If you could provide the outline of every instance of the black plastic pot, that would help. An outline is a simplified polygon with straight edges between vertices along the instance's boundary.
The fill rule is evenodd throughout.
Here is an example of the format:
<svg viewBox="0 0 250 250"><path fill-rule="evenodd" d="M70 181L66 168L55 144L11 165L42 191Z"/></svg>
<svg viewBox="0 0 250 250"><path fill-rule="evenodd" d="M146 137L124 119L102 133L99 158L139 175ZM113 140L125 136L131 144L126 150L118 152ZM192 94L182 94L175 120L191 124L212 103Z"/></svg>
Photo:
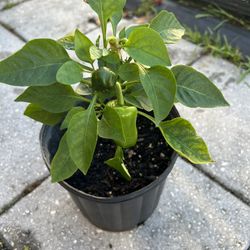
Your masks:
<svg viewBox="0 0 250 250"><path fill-rule="evenodd" d="M115 232L130 230L147 220L153 212L157 206L167 177L171 171L177 158L177 154L173 151L170 164L157 180L154 181L150 184L139 190L124 196L108 198L104 197L97 197L83 192L73 187L64 181L59 183L70 193L72 198L86 218L96 226L102 229ZM40 133L40 139L42 154L44 160L49 170L51 160L54 154L53 149L60 139L61 133L58 126L51 127L49 126L43 126ZM179 117L179 114L175 107L171 112L171 118Z"/></svg>

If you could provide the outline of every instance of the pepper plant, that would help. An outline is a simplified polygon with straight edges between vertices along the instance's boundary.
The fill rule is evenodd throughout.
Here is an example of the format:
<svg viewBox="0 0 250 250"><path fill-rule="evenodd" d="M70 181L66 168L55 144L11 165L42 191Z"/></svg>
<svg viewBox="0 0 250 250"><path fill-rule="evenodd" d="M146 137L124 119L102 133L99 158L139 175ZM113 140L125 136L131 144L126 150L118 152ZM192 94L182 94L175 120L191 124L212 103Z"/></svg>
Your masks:
<svg viewBox="0 0 250 250"><path fill-rule="evenodd" d="M137 119L138 115L146 117L159 128L168 145L183 157L196 164L208 163L212 161L205 142L198 136L190 123L182 118L166 120L176 101L190 108L202 107L209 108L228 105L222 94L214 84L205 76L191 67L183 65L172 66L166 45L179 41L184 33L184 29L172 13L163 10L148 24L125 27L117 34L117 26L122 17L125 0L88 0L87 2L99 16L102 32L102 40L98 36L95 43L78 30L56 41L51 39L37 39L29 41L23 48L0 63L0 82L16 86L29 86L15 101L19 102L25 102L29 104L24 114L33 119L48 125L60 124L61 129L66 131L60 141L58 150L51 163L52 182L58 182L69 178L79 169L86 175L91 165L97 142L98 136L113 141L116 145L116 152L112 159L106 159L105 164L119 171L121 175L129 181L131 177L126 167L126 160L123 153L124 149L132 147L137 144ZM110 22L112 26L113 35L107 38L107 26ZM69 49L74 51L78 59L71 58L68 53Z"/></svg>

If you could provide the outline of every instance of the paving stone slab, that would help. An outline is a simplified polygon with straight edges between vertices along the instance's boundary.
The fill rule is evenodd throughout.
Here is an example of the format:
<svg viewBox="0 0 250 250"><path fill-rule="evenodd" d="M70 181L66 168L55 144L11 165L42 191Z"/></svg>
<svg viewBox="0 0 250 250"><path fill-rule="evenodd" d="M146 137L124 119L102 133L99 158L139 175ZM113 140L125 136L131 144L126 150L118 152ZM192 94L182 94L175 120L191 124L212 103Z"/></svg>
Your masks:
<svg viewBox="0 0 250 250"><path fill-rule="evenodd" d="M180 64L189 64L193 62L198 59L201 55L203 51L203 49L202 48L183 39L180 40L180 41L175 44L171 44L167 46L169 51L170 56L173 65Z"/></svg>
<svg viewBox="0 0 250 250"><path fill-rule="evenodd" d="M40 125L31 121L23 116L23 111L26 105L25 104L15 103L14 100L22 90L21 88L14 88L6 85L0 84L0 146L0 196L0 210L22 192L24 188L42 178L47 174L46 168L44 168L40 155L38 138ZM4 28L0 26L0 60L14 52L23 46L23 42Z"/></svg>
<svg viewBox="0 0 250 250"><path fill-rule="evenodd" d="M8 56L12 53L21 48L24 44L21 40L0 25L0 60Z"/></svg>
<svg viewBox="0 0 250 250"><path fill-rule="evenodd" d="M250 203L250 115L250 88L246 83L250 84L250 74L243 83L237 84L240 74L240 70L235 66L227 61L210 56L206 56L193 65L194 67L203 72L210 77L223 92L226 98L231 105L230 107L213 109L191 109L178 105L178 109L182 115L193 123L197 130L204 138L207 142L214 159L216 161L214 164L201 166L201 168L219 180L232 190L240 194Z"/></svg>
<svg viewBox="0 0 250 250"><path fill-rule="evenodd" d="M160 203L153 215L145 224L134 230L121 233L112 233L103 231L90 224L80 213L69 197L68 193L57 184L51 184L48 180L26 197L0 218L0 230L5 238L14 249L21 249L24 245L29 246L33 249L55 250L104 249L125 249L142 250L146 249L159 250L169 249L174 250L192 249L197 250L211 249L244 250L249 246L250 230L250 208L220 187L191 166L179 159L166 183Z"/></svg>
<svg viewBox="0 0 250 250"><path fill-rule="evenodd" d="M0 142L0 170L1 168L0 177L0 210L17 196L29 185L45 177L48 173L42 162L38 138L41 125L23 116L23 112L25 108L26 104L20 103L15 103L14 100L21 92L22 88L14 88L6 85L0 84Z"/></svg>
<svg viewBox="0 0 250 250"><path fill-rule="evenodd" d="M0 12L0 20L11 27L17 32L22 35L25 39L29 40L35 38L42 37L55 38L59 38L72 31L79 27L82 31L86 32L96 27L96 25L88 22L88 18L95 16L94 12L91 9L87 4L80 0L71 0L67 1L55 0L46 0L42 1L38 0L31 0L33 1L28 1L21 4L8 10Z"/></svg>

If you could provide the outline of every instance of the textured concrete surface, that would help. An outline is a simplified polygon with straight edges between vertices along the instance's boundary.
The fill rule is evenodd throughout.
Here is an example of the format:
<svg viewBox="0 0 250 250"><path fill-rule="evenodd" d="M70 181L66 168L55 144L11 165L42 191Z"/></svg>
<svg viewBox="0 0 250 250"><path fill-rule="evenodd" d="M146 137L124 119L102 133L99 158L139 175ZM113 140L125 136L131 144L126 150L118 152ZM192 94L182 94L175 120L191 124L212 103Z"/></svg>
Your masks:
<svg viewBox="0 0 250 250"><path fill-rule="evenodd" d="M201 166L202 169L208 172L219 180L231 189L242 195L250 203L250 116L250 89L246 83L250 84L250 74L243 83L237 84L240 74L239 69L227 61L209 56L205 56L194 65L194 67L208 75L222 90L226 98L231 105L229 108L217 108L212 110L200 109L189 109L179 105L178 108L183 116L192 122L198 131L204 138L207 142L214 159L216 163L206 166Z"/></svg>
<svg viewBox="0 0 250 250"><path fill-rule="evenodd" d="M40 186L36 188L33 184L47 175L47 170L41 158L38 139L40 125L21 115L26 105L12 102L22 89L0 85L0 213L3 207L12 203L12 207L0 216L0 250L2 242L11 249L23 250L28 247L32 249L61 250L97 249L170 250L184 249L203 250L213 249L242 250L248 249L250 245L250 207L246 205L250 197L249 174L250 108L249 87L245 84L237 85L236 81L239 76L239 69L226 61L209 56L200 57L203 49L182 39L178 44L169 46L169 51L174 64L190 64L197 60L194 66L208 75L223 91L226 97L231 104L230 108L210 110L199 109L195 110L179 107L182 115L192 121L199 132L208 143L216 163L209 166L201 166L200 171L179 159L167 182L159 206L151 218L142 226L132 231L121 233L108 233L94 227L82 216L65 191L58 185L53 185L47 180ZM95 24L87 22L90 18L95 16L87 5L83 5L81 0L61 1L57 0L49 1L30 0L4 11L0 11L0 21L8 26L27 40L38 37L47 37L58 38L78 27L85 32L90 31L89 35L94 42L100 32ZM0 58L4 58L22 46L23 42L15 35L0 25ZM27 197L22 191L28 187L31 192ZM120 26L126 25L137 20L123 22ZM250 84L250 78L246 78L245 82ZM0 9L2 3L9 0L0 1ZM205 177L204 172L212 177ZM17 196L20 200L16 201Z"/></svg>
<svg viewBox="0 0 250 250"><path fill-rule="evenodd" d="M24 1L26 0L0 0L0 10L5 9L7 9L11 8L16 5L23 2Z"/></svg>
<svg viewBox="0 0 250 250"><path fill-rule="evenodd" d="M42 161L40 152L38 136L41 125L27 118L22 115L26 105L25 104L15 103L14 100L22 90L19 88L15 88L4 85L0 85L0 127L0 167L1 171L0 178L0 210L22 192L25 188L48 174L47 170Z"/></svg>
<svg viewBox="0 0 250 250"><path fill-rule="evenodd" d="M135 230L121 233L113 233L105 232L92 225L82 216L65 191L58 185L53 185L47 181L16 205L10 211L0 218L0 230L14 248L21 249L24 245L29 246L33 249L55 250L104 249L128 249L139 250L150 249L155 250L176 249L217 249L240 250L246 249L250 242L250 224L245 222L250 221L250 208L222 189L199 172L181 160L179 160L167 181L159 206L153 215L146 223Z"/></svg>
<svg viewBox="0 0 250 250"><path fill-rule="evenodd" d="M38 0L31 0L33 1L28 1L21 4L8 10L1 12L0 16L0 20L11 27L17 32L23 36L27 40L40 37L59 38L72 31L77 27L86 32L96 27L96 25L88 22L89 18L95 16L87 4L83 4L81 0L74 0L64 1L56 0L46 0L42 1Z"/></svg>
<svg viewBox="0 0 250 250"><path fill-rule="evenodd" d="M169 52L171 60L173 65L178 64L189 64L196 60L201 56L202 52L202 48L187 41L182 39L177 43L173 45L168 45Z"/></svg>
<svg viewBox="0 0 250 250"><path fill-rule="evenodd" d="M0 25L0 59L2 59L8 56L12 53L21 48L24 44L21 40Z"/></svg>

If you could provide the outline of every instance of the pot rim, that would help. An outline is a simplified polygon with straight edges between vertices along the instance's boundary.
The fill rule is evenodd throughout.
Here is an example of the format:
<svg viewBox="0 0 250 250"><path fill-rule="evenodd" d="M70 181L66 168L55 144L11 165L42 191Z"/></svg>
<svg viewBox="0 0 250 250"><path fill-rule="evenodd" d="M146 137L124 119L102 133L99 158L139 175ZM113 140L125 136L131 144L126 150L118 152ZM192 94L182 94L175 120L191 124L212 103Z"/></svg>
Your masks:
<svg viewBox="0 0 250 250"><path fill-rule="evenodd" d="M135 198L145 193L149 190L153 188L160 183L165 180L167 176L171 171L173 167L178 156L178 155L173 149L168 165L162 174L155 180L149 184L140 189L125 195L112 197L101 197L89 194L82 191L72 186L65 181L63 181L59 182L60 185L70 192L71 192L81 197L89 200L96 201L103 203L115 203L127 201ZM45 152L43 143L43 139L46 132L51 126L45 125L43 125L40 131L39 137L40 141L40 145L42 154L42 157L50 173L50 163L45 155ZM180 116L176 108L174 106L173 111L173 112L176 117Z"/></svg>

